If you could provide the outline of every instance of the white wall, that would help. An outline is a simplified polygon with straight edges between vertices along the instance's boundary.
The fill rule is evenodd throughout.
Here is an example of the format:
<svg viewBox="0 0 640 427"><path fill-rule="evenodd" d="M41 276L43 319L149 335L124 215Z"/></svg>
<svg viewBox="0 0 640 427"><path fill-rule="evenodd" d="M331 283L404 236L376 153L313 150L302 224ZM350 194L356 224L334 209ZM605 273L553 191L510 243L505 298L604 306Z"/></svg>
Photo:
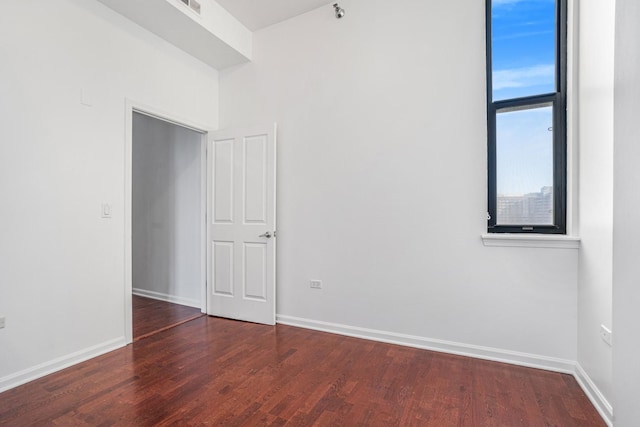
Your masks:
<svg viewBox="0 0 640 427"><path fill-rule="evenodd" d="M0 212L0 316L7 316L7 327L0 330L0 389L68 363L124 343L124 195L125 97L211 128L217 127L218 93L217 72L126 20L97 2L82 0L31 1L3 2L0 14L0 118L0 193L2 197ZM113 204L113 219L101 219L101 203ZM80 104L81 89L85 90L85 101L94 104L91 108Z"/></svg>
<svg viewBox="0 0 640 427"><path fill-rule="evenodd" d="M350 0L341 2L348 15L337 21L330 6L254 33L254 61L220 72L221 127L246 123L278 121L278 277L277 310L280 320L297 321L304 317L312 327L325 322L575 361L577 356L577 250L484 247L480 235L486 231L486 142L484 1L432 2L406 0L390 3L380 0ZM323 279L322 291L309 289L309 279ZM503 352L507 359L517 357Z"/></svg>
<svg viewBox="0 0 640 427"><path fill-rule="evenodd" d="M579 11L579 59L578 68L579 106L578 110L579 126L578 140L579 156L579 210L581 247L579 260L578 325L578 362L610 403L612 398L612 350L600 337L599 331L601 323L611 330L612 324L612 241L613 207L613 98L615 2L607 0L583 0L578 3Z"/></svg>
<svg viewBox="0 0 640 427"><path fill-rule="evenodd" d="M194 19L194 21L199 22L211 32L217 35L222 40L230 46L237 50L248 58L252 57L252 33L241 23L214 0L200 0L201 8L201 19ZM184 4L178 4L179 8L184 9ZM181 0L171 0L175 3L181 3ZM198 15L190 14L194 17Z"/></svg>
<svg viewBox="0 0 640 427"><path fill-rule="evenodd" d="M202 135L198 132L134 112L133 118L132 235L132 277L134 293L201 308L201 273L202 245L201 241L202 221L202 178L201 163Z"/></svg>
<svg viewBox="0 0 640 427"><path fill-rule="evenodd" d="M614 203L613 265L614 389L615 427L631 427L640 425L640 406L638 402L638 388L640 384L640 364L637 359L640 351L640 231L637 225L640 215L639 185L640 181L640 145L638 140L640 133L640 55L640 26L640 3L635 0L617 0L615 58Z"/></svg>

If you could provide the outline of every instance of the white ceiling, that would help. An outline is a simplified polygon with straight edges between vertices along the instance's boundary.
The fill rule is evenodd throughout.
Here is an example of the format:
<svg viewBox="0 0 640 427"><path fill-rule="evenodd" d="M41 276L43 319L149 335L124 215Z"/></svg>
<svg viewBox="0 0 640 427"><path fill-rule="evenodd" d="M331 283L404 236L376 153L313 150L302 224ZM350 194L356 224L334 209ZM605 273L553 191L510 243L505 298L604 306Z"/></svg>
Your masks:
<svg viewBox="0 0 640 427"><path fill-rule="evenodd" d="M318 0L215 0L251 31L255 31L323 6L328 8L328 13L332 13L329 9L336 1Z"/></svg>

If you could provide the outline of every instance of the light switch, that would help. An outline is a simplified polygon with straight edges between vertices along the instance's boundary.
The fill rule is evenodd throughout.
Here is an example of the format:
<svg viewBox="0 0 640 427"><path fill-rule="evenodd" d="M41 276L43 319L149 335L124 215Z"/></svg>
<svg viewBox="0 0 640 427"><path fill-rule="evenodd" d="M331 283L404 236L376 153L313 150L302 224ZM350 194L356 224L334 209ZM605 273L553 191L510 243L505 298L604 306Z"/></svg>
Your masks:
<svg viewBox="0 0 640 427"><path fill-rule="evenodd" d="M112 216L112 208L110 204L102 204L102 218L111 218Z"/></svg>

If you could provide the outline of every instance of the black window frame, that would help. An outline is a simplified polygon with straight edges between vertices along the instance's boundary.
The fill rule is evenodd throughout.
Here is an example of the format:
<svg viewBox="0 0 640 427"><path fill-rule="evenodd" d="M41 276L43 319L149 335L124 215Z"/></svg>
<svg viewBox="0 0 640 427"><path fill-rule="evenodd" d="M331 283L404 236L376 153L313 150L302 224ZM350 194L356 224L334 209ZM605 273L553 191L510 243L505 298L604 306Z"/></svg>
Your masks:
<svg viewBox="0 0 640 427"><path fill-rule="evenodd" d="M566 111L567 77L567 0L556 0L555 39L556 92L524 97L493 101L492 27L492 0L486 0L486 43L487 65L487 108L488 142L488 233L566 234L567 228L567 115ZM497 225L497 178L496 123L498 113L528 109L543 104L551 104L553 112L553 225L525 224Z"/></svg>

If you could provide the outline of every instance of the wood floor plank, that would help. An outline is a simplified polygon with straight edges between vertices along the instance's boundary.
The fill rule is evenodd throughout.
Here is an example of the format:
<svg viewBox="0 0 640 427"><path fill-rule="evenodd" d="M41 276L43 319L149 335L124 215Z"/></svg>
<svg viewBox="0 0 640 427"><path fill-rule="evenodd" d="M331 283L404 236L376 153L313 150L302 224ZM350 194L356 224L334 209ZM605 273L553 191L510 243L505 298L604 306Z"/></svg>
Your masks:
<svg viewBox="0 0 640 427"><path fill-rule="evenodd" d="M134 341L144 338L194 319L203 315L200 309L144 297L137 295L132 295L133 327L133 337Z"/></svg>
<svg viewBox="0 0 640 427"><path fill-rule="evenodd" d="M601 427L605 424L573 378L568 375L363 340L280 325L273 327L210 317L200 317L107 354L0 394L0 426L194 426L209 425L232 426L470 426L524 426Z"/></svg>

